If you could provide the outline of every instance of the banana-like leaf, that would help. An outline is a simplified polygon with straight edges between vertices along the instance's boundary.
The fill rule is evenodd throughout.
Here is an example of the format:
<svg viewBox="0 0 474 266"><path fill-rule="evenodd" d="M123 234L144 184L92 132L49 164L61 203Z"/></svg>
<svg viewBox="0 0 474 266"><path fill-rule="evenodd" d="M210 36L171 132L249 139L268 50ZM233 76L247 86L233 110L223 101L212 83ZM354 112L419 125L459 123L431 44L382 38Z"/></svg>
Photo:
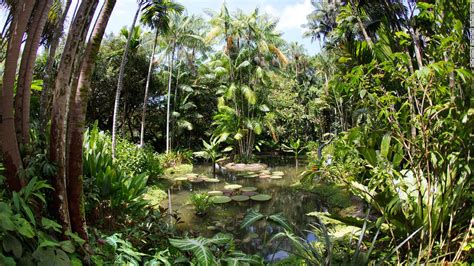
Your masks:
<svg viewBox="0 0 474 266"><path fill-rule="evenodd" d="M214 256L210 250L206 245L209 240L202 237L191 239L169 239L171 245L181 250L186 251L190 251L195 257L199 265L208 266L212 265L216 265L216 261Z"/></svg>
<svg viewBox="0 0 474 266"><path fill-rule="evenodd" d="M291 230L291 226L286 218L280 213L276 214L274 214L269 216L268 219L274 222L282 227L287 230Z"/></svg>
<svg viewBox="0 0 474 266"><path fill-rule="evenodd" d="M266 217L262 214L252 209L251 209L246 215L241 224L241 228L245 228Z"/></svg>

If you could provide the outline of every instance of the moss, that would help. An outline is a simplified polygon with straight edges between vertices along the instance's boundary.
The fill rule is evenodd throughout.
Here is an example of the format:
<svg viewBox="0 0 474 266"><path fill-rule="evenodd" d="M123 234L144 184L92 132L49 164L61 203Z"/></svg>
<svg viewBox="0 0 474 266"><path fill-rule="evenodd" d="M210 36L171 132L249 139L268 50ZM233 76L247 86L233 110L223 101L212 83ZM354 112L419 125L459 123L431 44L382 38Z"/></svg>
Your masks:
<svg viewBox="0 0 474 266"><path fill-rule="evenodd" d="M147 191L144 195L143 198L149 201L151 205L157 208L161 202L167 198L167 193L163 190L156 186L151 186L153 187L149 187Z"/></svg>
<svg viewBox="0 0 474 266"><path fill-rule="evenodd" d="M176 166L168 168L164 170L165 175L173 175L178 174L180 175L190 173L193 171L193 165L191 164L181 164Z"/></svg>

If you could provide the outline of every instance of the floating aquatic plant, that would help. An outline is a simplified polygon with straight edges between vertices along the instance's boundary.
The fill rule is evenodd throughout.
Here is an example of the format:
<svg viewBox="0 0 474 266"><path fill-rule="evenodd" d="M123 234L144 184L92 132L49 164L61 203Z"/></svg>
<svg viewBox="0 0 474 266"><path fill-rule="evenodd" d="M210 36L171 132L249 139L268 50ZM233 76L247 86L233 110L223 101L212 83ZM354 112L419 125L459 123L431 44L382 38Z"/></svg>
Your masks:
<svg viewBox="0 0 474 266"><path fill-rule="evenodd" d="M237 190L243 187L241 186L243 185L233 184L229 184L231 185L226 185L225 184L224 189L229 190Z"/></svg>
<svg viewBox="0 0 474 266"><path fill-rule="evenodd" d="M232 201L231 197L225 196L213 196L211 199L212 202L217 204L221 204L228 203L228 202Z"/></svg>
<svg viewBox="0 0 474 266"><path fill-rule="evenodd" d="M267 201L271 199L272 197L271 195L265 194L258 194L256 195L250 197L250 198L255 201Z"/></svg>
<svg viewBox="0 0 474 266"><path fill-rule="evenodd" d="M250 199L250 197L245 195L237 195L230 198L235 201L240 202L246 201Z"/></svg>

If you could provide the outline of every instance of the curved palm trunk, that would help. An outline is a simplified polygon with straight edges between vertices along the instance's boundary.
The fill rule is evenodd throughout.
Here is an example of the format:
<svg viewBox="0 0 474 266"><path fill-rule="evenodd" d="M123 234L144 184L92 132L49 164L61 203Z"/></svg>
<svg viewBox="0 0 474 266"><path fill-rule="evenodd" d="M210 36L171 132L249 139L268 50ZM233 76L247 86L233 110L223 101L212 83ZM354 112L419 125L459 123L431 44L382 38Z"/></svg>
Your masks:
<svg viewBox="0 0 474 266"><path fill-rule="evenodd" d="M17 141L15 129L13 107L13 92L16 75L17 63L20 53L20 49L23 36L26 30L28 22L36 0L19 0L10 26L10 37L8 41L3 77L2 88L0 95L0 147L5 169L5 174L9 188L13 191L19 191L25 182L17 175L18 171L23 167L20 153Z"/></svg>
<svg viewBox="0 0 474 266"><path fill-rule="evenodd" d="M151 77L153 70L153 60L155 53L157 43L158 33L158 29L156 29L154 42L152 52L150 59L149 67L148 72L145 89L143 105L142 116L141 126L140 139L140 147L144 147L144 138L145 124L147 107L148 97L149 88Z"/></svg>
<svg viewBox="0 0 474 266"><path fill-rule="evenodd" d="M53 0L44 0L37 3L31 19L30 26L27 32L27 36L28 36L22 56L18 77L17 90L15 97L15 124L18 141L20 145L29 143L29 132L30 110L31 86L33 78L34 65L36 59L42 33L47 20L48 13L53 3Z"/></svg>
<svg viewBox="0 0 474 266"><path fill-rule="evenodd" d="M86 48L83 61L80 72L76 93L73 101L71 104L71 110L68 123L68 132L69 136L68 151L68 185L67 189L69 210L72 230L77 233L82 238L86 240L88 239L86 228L85 214L83 212L84 208L82 159L83 143L83 135L85 124L87 104L89 95L92 75L95 66L95 62L105 31L107 25L117 0L106 0L102 8L88 44Z"/></svg>
<svg viewBox="0 0 474 266"><path fill-rule="evenodd" d="M125 69L128 59L128 55L130 44L135 26L137 20L141 9L142 2L140 1L131 26L130 25L129 35L127 39L126 45L124 49L124 53L122 58L118 80L116 94L115 96L114 109L112 127L112 155L115 159L116 136L116 123L117 123L121 92L123 88L123 82Z"/></svg>
<svg viewBox="0 0 474 266"><path fill-rule="evenodd" d="M67 158L66 149L68 108L71 91L70 81L73 73L73 69L84 32L87 33L92 16L98 3L98 0L83 0L75 17L71 25L59 66L54 89L53 102L51 120L50 153L50 161L57 163L57 173L52 179L52 184L54 189L52 210L56 212L57 218L61 225L64 231L70 230L70 221L67 190L66 168Z"/></svg>
<svg viewBox="0 0 474 266"><path fill-rule="evenodd" d="M167 154L170 150L170 138L169 134L170 130L170 97L172 80L172 76L174 60L175 46L175 44L173 44L172 53L170 59L170 63L169 76L168 83L167 102L167 113L166 132L166 152Z"/></svg>
<svg viewBox="0 0 474 266"><path fill-rule="evenodd" d="M50 109L51 101L51 87L53 87L54 77L54 65L56 53L63 30L66 17L72 2L72 0L67 0L65 7L57 26L54 30L53 37L51 43L49 47L49 52L44 72L43 86L40 98L39 130L40 136L44 136L47 125L49 118Z"/></svg>

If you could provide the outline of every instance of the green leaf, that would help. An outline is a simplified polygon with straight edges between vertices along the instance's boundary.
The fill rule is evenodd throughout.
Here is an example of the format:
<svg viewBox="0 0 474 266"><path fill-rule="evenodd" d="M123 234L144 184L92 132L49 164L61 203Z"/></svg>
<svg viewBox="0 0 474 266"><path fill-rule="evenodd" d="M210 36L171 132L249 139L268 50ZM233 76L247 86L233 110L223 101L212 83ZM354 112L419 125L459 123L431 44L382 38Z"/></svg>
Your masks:
<svg viewBox="0 0 474 266"><path fill-rule="evenodd" d="M2 243L3 245L3 249L7 252L12 252L15 257L16 258L20 258L23 252L23 248L21 242L15 237L10 234L6 234L3 239ZM0 264L1 266L2 264L0 262Z"/></svg>
<svg viewBox="0 0 474 266"><path fill-rule="evenodd" d="M385 134L382 139L381 146L381 156L384 158L388 158L388 153L389 153L391 137L390 134Z"/></svg>
<svg viewBox="0 0 474 266"><path fill-rule="evenodd" d="M283 228L287 230L291 230L291 226L286 218L280 213L280 214L269 215L268 219L283 227Z"/></svg>
<svg viewBox="0 0 474 266"><path fill-rule="evenodd" d="M74 253L75 249L75 247L72 241L70 240L65 240L67 241L63 241L59 242L59 245L65 252L70 253Z"/></svg>
<svg viewBox="0 0 474 266"><path fill-rule="evenodd" d="M0 227L2 230L3 231L11 231L15 230L15 225L13 221L13 214L11 209L9 205L3 202L0 202Z"/></svg>
<svg viewBox="0 0 474 266"><path fill-rule="evenodd" d="M246 60L240 64L237 68L237 70L244 68L250 65L250 62Z"/></svg>
<svg viewBox="0 0 474 266"><path fill-rule="evenodd" d="M15 222L17 231L22 235L28 238L32 238L35 236L35 232L34 232L32 227L30 223L28 223L28 221L20 217L19 216Z"/></svg>
<svg viewBox="0 0 474 266"><path fill-rule="evenodd" d="M252 209L248 211L241 224L241 229L245 228L266 217L262 214Z"/></svg>
<svg viewBox="0 0 474 266"><path fill-rule="evenodd" d="M199 237L194 239L169 239L170 244L179 249L185 251L190 251L196 257L198 264L206 266L215 265L215 259L211 251L205 245L208 240L202 237Z"/></svg>
<svg viewBox="0 0 474 266"><path fill-rule="evenodd" d="M7 266L15 266L16 264L15 260L13 258L4 256L1 252L0 255L0 265Z"/></svg>
<svg viewBox="0 0 474 266"><path fill-rule="evenodd" d="M60 225L54 221L43 217L41 220L42 227L47 230L51 229L57 232L61 232L61 225Z"/></svg>

